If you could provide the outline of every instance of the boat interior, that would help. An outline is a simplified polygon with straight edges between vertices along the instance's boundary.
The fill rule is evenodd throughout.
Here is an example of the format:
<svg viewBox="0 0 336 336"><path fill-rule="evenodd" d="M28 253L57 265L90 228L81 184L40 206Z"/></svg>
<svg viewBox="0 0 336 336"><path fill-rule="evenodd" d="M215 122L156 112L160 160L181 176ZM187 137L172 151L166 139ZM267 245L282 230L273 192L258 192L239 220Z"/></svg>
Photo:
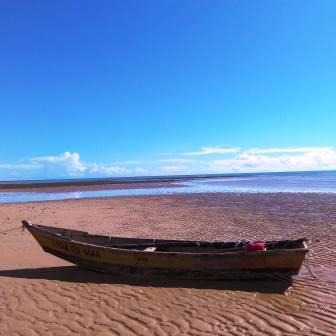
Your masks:
<svg viewBox="0 0 336 336"><path fill-rule="evenodd" d="M105 247L152 252L178 252L211 253L216 253L240 251L245 249L245 245L252 241L247 240L231 241L203 241L181 240L146 239L142 238L133 238L117 237L105 235L97 235L82 231L33 224L33 226L47 232L64 238L83 243ZM296 249L306 249L305 238L292 240L263 241L267 250ZM30 223L23 221L23 226L31 225Z"/></svg>

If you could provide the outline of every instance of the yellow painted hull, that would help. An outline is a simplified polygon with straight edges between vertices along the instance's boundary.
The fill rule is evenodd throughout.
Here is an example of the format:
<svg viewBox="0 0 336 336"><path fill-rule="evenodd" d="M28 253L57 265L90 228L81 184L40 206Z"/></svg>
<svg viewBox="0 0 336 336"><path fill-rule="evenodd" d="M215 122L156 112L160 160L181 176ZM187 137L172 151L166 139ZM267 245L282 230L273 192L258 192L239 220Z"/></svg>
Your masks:
<svg viewBox="0 0 336 336"><path fill-rule="evenodd" d="M25 226L45 251L70 262L92 270L117 274L162 277L172 276L178 278L226 279L267 278L275 278L279 276L290 276L298 273L308 250L307 247L264 251L238 251L222 253L200 253L178 252L151 252L140 250L116 248L81 242L51 231L46 227L25 222Z"/></svg>

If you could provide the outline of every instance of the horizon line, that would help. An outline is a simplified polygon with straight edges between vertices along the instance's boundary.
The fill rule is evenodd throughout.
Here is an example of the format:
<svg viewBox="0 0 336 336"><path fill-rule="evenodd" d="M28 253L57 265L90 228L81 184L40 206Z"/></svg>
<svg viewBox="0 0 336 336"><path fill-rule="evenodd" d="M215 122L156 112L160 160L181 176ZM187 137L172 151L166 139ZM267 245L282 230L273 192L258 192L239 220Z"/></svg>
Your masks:
<svg viewBox="0 0 336 336"><path fill-rule="evenodd" d="M55 183L60 182L69 183L85 181L92 182L117 182L121 183L125 182L145 182L149 179L154 179L159 181L166 180L180 180L192 178L200 178L223 177L232 177L252 175L265 174L272 174L305 173L332 172L336 172L335 169L323 169L321 170L308 170L286 171L271 171L249 172L226 173L194 174L185 174L163 175L149 175L127 176L123 176L117 177L113 176L109 177L100 177L78 178L70 178L40 179L32 179L0 180L0 185L3 186L7 184L16 184L21 183L25 184L34 183Z"/></svg>

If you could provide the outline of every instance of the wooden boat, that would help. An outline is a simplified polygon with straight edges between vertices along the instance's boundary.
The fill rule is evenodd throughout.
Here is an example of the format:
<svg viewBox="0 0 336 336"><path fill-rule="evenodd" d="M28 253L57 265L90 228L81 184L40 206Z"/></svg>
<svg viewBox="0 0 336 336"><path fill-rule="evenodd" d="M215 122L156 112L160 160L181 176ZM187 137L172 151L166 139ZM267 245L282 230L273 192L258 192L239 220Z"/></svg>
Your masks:
<svg viewBox="0 0 336 336"><path fill-rule="evenodd" d="M245 279L286 278L298 273L308 250L305 239L272 241L265 241L266 250L249 251L245 248L246 241L233 242L174 240L124 238L90 234L82 231L32 224L27 221L23 221L23 227L27 228L40 245L44 251L85 268L97 271L117 274L156 277L168 277L196 279Z"/></svg>

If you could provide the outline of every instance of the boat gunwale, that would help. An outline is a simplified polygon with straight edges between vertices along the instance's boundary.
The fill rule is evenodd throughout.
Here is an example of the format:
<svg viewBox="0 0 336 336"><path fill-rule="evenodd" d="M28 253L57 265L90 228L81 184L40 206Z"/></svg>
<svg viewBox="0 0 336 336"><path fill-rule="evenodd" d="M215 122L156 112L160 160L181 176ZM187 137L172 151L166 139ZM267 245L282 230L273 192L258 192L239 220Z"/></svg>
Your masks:
<svg viewBox="0 0 336 336"><path fill-rule="evenodd" d="M309 248L303 242L303 247L297 248L289 248L275 249L263 251L247 251L244 249L237 251L232 251L217 253L219 252L192 252L170 251L149 251L126 248L122 248L98 245L80 241L72 239L61 234L52 232L47 229L41 228L38 224L34 224L23 220L23 227L27 228L30 232L30 229L34 229L41 232L45 235L72 243L80 244L83 247L87 246L113 252L131 254L135 255L136 254L150 256L158 255L173 256L183 256L206 257L220 257L245 256L269 256L283 254L294 254L300 252L304 252L305 254L309 252ZM90 235L88 232L83 231L79 231L68 229L64 229L71 231L86 233ZM192 242L202 242L202 241L189 241ZM178 242L182 240L175 240ZM61 228L55 228L58 229L63 229ZM206 242L210 241L203 241Z"/></svg>

